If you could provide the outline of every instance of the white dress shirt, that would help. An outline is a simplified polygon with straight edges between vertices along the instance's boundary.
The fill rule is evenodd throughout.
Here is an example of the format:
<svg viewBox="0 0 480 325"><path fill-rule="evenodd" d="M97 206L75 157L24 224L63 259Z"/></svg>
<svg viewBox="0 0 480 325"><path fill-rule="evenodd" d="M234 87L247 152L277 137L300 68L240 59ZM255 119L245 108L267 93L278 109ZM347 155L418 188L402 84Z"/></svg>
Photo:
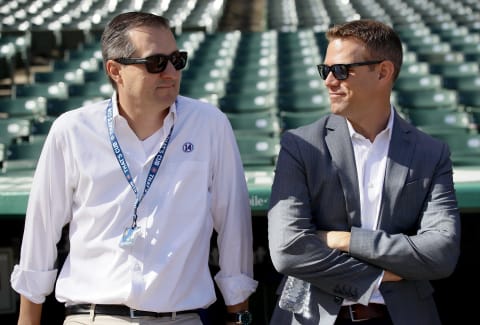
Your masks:
<svg viewBox="0 0 480 325"><path fill-rule="evenodd" d="M112 98L114 131L124 155L138 191L143 192L150 166L173 124L174 129L163 160L150 188L139 205L137 223L140 228L140 235L131 247L119 247L122 234L132 223L135 195L120 167L109 139L106 123L107 100L70 111L57 118L47 138L36 169L28 204L20 260L11 275L11 283L14 290L36 303L42 303L54 287L57 275L56 263L57 253L56 245L60 238L63 226L69 222L70 250L56 283L56 298L67 305L79 303L112 304L124 304L139 310L166 312L209 307L216 299L214 287L208 264L211 236L215 228L217 232L220 271L214 276L227 306L247 300L258 284L253 278L253 258L251 214L245 177L234 134L226 116L217 108L209 104L181 96L171 108L162 128L143 142L138 139L124 118L118 114L115 94Z"/></svg>
<svg viewBox="0 0 480 325"><path fill-rule="evenodd" d="M385 175L387 158L393 123L394 112L392 106L390 109L390 116L386 128L379 133L372 142L354 130L350 122L347 121L354 151L357 174L359 185L359 190L361 206L361 227L367 229L377 229ZM383 276L383 272L378 282L377 288L373 293L369 303L384 303L383 297L378 289L381 283ZM352 302L345 301L346 305Z"/></svg>

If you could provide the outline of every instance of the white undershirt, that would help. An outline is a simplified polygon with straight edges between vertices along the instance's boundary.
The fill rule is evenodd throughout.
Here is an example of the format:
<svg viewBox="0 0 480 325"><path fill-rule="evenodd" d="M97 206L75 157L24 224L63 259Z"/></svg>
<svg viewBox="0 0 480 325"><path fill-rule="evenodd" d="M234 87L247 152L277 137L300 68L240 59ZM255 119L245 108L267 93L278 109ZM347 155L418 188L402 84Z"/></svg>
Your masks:
<svg viewBox="0 0 480 325"><path fill-rule="evenodd" d="M389 121L388 119L387 127L376 136L373 142L356 132L353 128L350 122L347 122L353 146L358 179L361 208L361 227L365 229L377 229L385 175L387 158L393 123L394 110L391 106ZM377 288L371 296L370 303L384 303L383 297L378 289L382 278L380 278Z"/></svg>

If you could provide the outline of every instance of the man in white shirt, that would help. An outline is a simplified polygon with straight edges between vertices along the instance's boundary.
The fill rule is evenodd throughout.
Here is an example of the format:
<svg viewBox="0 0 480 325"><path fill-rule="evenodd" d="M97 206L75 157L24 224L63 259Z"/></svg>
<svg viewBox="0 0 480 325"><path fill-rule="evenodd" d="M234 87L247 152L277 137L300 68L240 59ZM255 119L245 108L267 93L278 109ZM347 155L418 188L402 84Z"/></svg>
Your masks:
<svg viewBox="0 0 480 325"><path fill-rule="evenodd" d="M324 64L318 65L318 71L329 91L331 113L312 124L283 133L272 190L268 218L269 247L274 266L279 272L288 276L271 320L271 325L345 325L349 324L380 325L439 325L441 321L433 297L433 287L429 281L447 277L454 271L460 252L460 218L454 189L449 148L446 144L420 131L403 119L390 102L391 91L402 65L402 42L390 26L374 20L356 20L334 26L326 32L328 43Z"/></svg>
<svg viewBox="0 0 480 325"><path fill-rule="evenodd" d="M211 236L216 230L220 269L214 278L224 299L228 313L227 321L239 324L249 324L248 299L258 284L253 278L252 226L248 194L241 160L233 132L226 116L217 108L209 104L179 95L181 71L186 65L187 53L180 51L166 19L152 14L132 12L118 15L108 24L102 36L102 52L106 72L115 90L111 99L70 111L57 118L47 138L37 166L29 199L20 259L11 276L12 287L21 295L19 325L39 324L43 300L55 289L56 299L66 304L66 324L115 324L132 319L165 324L202 324L197 310L207 308L216 301L214 285L208 266ZM70 251L60 272L56 269L57 247L63 227L68 224Z"/></svg>

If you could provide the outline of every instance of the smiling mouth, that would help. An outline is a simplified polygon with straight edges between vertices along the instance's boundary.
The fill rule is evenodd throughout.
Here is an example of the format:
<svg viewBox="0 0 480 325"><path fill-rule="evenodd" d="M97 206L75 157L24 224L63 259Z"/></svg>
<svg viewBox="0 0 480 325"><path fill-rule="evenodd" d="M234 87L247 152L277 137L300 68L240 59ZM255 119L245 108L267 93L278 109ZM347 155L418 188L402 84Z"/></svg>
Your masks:
<svg viewBox="0 0 480 325"><path fill-rule="evenodd" d="M329 93L329 96L332 97L341 97L344 95L341 93Z"/></svg>
<svg viewBox="0 0 480 325"><path fill-rule="evenodd" d="M157 85L157 88L174 88L175 86L175 84L160 84L162 85Z"/></svg>

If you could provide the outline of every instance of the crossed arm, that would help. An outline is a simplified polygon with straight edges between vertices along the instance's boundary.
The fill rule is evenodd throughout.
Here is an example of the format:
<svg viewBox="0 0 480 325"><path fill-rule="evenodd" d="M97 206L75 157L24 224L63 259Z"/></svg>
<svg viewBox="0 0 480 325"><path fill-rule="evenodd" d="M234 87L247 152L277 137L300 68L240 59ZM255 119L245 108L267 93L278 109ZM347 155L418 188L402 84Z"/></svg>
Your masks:
<svg viewBox="0 0 480 325"><path fill-rule="evenodd" d="M337 249L344 252L349 252L350 240L351 233L346 231L318 231L317 233L319 237L329 248L333 249ZM402 280L402 278L394 273L387 270L385 270L384 275L381 282L398 281Z"/></svg>

